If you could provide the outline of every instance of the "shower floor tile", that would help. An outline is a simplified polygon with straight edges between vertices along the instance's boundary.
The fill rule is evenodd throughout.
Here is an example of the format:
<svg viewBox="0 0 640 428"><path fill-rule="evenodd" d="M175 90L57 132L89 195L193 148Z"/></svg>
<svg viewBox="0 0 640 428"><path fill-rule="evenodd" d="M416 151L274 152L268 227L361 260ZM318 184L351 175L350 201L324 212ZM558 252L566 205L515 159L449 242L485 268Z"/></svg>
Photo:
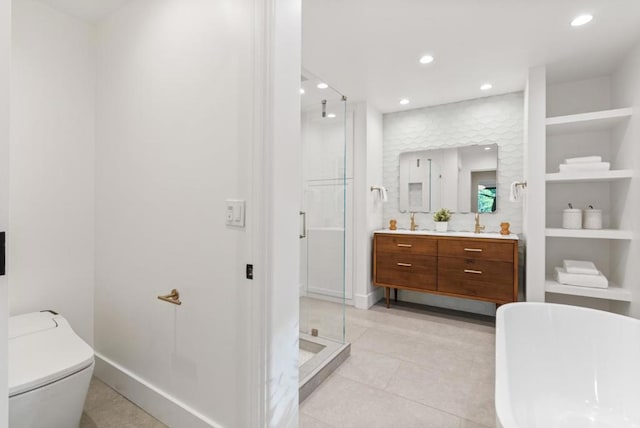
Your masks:
<svg viewBox="0 0 640 428"><path fill-rule="evenodd" d="M80 425L81 428L168 428L166 426L98 379L94 377L91 382Z"/></svg>
<svg viewBox="0 0 640 428"><path fill-rule="evenodd" d="M304 349L299 349L298 366L299 367L306 363L308 361L316 355L315 353L303 350Z"/></svg>

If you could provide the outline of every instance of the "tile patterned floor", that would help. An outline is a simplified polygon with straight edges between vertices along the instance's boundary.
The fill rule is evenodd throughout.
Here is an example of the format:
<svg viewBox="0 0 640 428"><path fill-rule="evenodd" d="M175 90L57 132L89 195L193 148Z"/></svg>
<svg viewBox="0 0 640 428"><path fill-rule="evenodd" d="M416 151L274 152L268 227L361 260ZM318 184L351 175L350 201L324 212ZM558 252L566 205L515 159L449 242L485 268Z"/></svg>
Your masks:
<svg viewBox="0 0 640 428"><path fill-rule="evenodd" d="M85 402L84 410L79 428L167 428L166 426L148 414L98 379L94 377L91 382L91 384L87 398Z"/></svg>
<svg viewBox="0 0 640 428"><path fill-rule="evenodd" d="M374 428L378 427L417 428L483 428L495 426L494 395L494 359L495 327L491 318L468 316L462 314L407 306L395 305L390 309L378 304L368 311L347 308L347 340L352 343L351 357L313 393L300 407L300 428ZM322 311L324 306L330 313L335 310L330 302L313 302L316 311Z"/></svg>

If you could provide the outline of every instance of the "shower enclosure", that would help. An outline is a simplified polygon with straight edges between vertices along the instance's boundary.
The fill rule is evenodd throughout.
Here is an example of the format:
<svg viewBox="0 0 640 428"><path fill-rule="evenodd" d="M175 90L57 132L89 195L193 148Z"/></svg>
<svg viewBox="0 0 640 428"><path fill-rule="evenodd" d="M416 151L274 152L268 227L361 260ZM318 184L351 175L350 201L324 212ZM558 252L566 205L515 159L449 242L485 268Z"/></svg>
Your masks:
<svg viewBox="0 0 640 428"><path fill-rule="evenodd" d="M353 132L353 118L348 111L346 97L310 73L304 72L301 81L301 119L302 169L300 227L300 367L301 401L313 389L304 387L310 382L314 387L322 380L323 367L326 375L348 356L349 348L345 341L345 300L351 293L351 282L346 280L350 277L351 231L349 227L351 193L353 184L350 163Z"/></svg>

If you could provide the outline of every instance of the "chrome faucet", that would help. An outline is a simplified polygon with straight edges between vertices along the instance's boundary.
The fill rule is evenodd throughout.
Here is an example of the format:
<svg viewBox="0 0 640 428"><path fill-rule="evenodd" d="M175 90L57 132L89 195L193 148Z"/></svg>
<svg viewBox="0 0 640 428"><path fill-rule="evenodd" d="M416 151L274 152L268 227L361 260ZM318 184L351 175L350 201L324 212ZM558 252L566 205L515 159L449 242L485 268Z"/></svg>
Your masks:
<svg viewBox="0 0 640 428"><path fill-rule="evenodd" d="M480 223L480 215L479 213L475 213L475 222L474 233L481 233L485 228L485 226L481 226Z"/></svg>
<svg viewBox="0 0 640 428"><path fill-rule="evenodd" d="M416 213L412 212L410 214L410 229L411 231L415 231L416 230L418 226L415 222L415 214Z"/></svg>

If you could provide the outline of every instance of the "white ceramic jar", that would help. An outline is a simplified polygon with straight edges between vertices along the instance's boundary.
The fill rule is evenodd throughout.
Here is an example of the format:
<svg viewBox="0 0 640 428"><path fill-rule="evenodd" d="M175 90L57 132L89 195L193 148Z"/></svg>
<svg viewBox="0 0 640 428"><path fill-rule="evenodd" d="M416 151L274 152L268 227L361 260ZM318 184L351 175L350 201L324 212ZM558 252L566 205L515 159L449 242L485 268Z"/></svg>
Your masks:
<svg viewBox="0 0 640 428"><path fill-rule="evenodd" d="M583 213L583 229L602 229L602 210L600 209L586 208Z"/></svg>
<svg viewBox="0 0 640 428"><path fill-rule="evenodd" d="M564 210L563 213L562 224L562 228L567 229L582 229L582 210L580 209L569 208Z"/></svg>

